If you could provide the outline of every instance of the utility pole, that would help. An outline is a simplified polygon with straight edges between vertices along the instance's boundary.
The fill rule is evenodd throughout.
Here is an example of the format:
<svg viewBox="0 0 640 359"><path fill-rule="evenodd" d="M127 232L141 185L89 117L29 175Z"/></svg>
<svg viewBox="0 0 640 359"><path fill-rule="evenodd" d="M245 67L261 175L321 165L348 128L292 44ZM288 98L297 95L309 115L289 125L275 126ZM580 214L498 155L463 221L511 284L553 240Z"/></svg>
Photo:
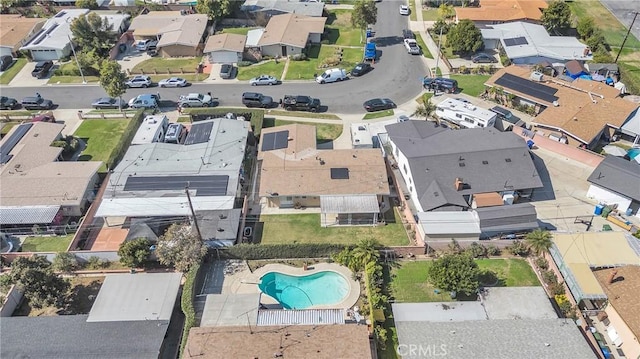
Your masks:
<svg viewBox="0 0 640 359"><path fill-rule="evenodd" d="M439 62L441 49L441 43L443 28L445 26L441 26L440 29L440 30L437 53L436 56L437 56L436 59L435 73L433 75L434 79L436 77L438 77L437 74L439 66Z"/></svg>
<svg viewBox="0 0 640 359"><path fill-rule="evenodd" d="M637 17L640 12L636 11L634 13L634 17L630 26L624 38L621 46L619 50L615 60L614 63L617 63L619 57L623 49L629 35L633 27Z"/></svg>
<svg viewBox="0 0 640 359"><path fill-rule="evenodd" d="M185 188L185 192L187 196L189 206L193 219L197 234L200 241L202 242L203 240L198 223L194 209L192 203L189 191L189 185L187 184Z"/></svg>

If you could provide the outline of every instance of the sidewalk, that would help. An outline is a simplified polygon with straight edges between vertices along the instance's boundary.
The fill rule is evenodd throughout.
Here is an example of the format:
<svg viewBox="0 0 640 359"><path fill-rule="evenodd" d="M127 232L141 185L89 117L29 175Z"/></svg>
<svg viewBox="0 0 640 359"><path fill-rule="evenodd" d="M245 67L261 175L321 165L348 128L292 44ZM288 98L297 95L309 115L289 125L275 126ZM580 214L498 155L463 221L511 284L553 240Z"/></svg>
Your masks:
<svg viewBox="0 0 640 359"><path fill-rule="evenodd" d="M419 32L419 33L428 49L431 54L433 55L434 59L430 59L423 57L432 76L436 75L434 71L436 67L436 62L442 74L442 77L448 77L450 72L442 60L438 61L436 59L439 55L438 46L427 31L428 28L433 25L434 22L430 21L424 21L422 14L422 0L414 0L417 21L410 21L410 30Z"/></svg>

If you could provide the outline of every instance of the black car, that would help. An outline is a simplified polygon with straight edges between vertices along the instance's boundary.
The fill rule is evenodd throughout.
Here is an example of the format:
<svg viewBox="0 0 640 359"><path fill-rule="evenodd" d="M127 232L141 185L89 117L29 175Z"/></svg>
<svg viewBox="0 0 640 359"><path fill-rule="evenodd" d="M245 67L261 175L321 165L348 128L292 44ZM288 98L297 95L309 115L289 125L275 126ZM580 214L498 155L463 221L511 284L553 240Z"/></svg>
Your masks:
<svg viewBox="0 0 640 359"><path fill-rule="evenodd" d="M361 76L367 73L373 69L373 67L368 63L358 63L351 71L351 75L355 77Z"/></svg>
<svg viewBox="0 0 640 359"><path fill-rule="evenodd" d="M263 94L254 92L246 92L242 94L242 102L245 106L250 107L254 107L267 108L272 106L273 102L272 97L268 96L264 96Z"/></svg>
<svg viewBox="0 0 640 359"><path fill-rule="evenodd" d="M32 97L27 97L22 100L21 103L24 109L29 110L48 110L53 108L53 103L51 100L45 99L39 96Z"/></svg>
<svg viewBox="0 0 640 359"><path fill-rule="evenodd" d="M5 96L0 96L0 110L12 110L18 107L19 104L16 99L7 97Z"/></svg>
<svg viewBox="0 0 640 359"><path fill-rule="evenodd" d="M5 56L0 57L0 71L4 71L8 69L14 62L13 57L9 55L5 55Z"/></svg>
<svg viewBox="0 0 640 359"><path fill-rule="evenodd" d="M404 29L403 32L403 39L415 39L415 35L412 31L408 29Z"/></svg>
<svg viewBox="0 0 640 359"><path fill-rule="evenodd" d="M37 63L36 64L33 71L32 72L32 76L41 79L45 77L46 77L50 70L53 66L53 62L51 61L41 61Z"/></svg>
<svg viewBox="0 0 640 359"><path fill-rule="evenodd" d="M496 63L497 61L495 58L487 54L481 53L472 57L472 59L471 59L473 63Z"/></svg>
<svg viewBox="0 0 640 359"><path fill-rule="evenodd" d="M387 98L375 98L364 102L363 106L366 111L369 112L392 109L397 107L395 103L391 100Z"/></svg>

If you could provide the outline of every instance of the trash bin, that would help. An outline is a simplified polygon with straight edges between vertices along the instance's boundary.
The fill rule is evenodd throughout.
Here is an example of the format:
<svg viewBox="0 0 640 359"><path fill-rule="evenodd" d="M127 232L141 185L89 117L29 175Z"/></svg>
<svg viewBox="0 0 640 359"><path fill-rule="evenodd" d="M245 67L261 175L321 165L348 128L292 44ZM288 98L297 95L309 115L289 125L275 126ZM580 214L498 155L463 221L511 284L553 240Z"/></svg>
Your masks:
<svg viewBox="0 0 640 359"><path fill-rule="evenodd" d="M626 216L631 216L633 212L632 208L628 208L625 213Z"/></svg>
<svg viewBox="0 0 640 359"><path fill-rule="evenodd" d="M127 49L127 45L125 43L121 43L118 47L119 51L120 54L125 53Z"/></svg>
<svg viewBox="0 0 640 359"><path fill-rule="evenodd" d="M599 204L597 205L596 206L594 211L594 215L598 215L598 216L602 214L604 206L600 204Z"/></svg>

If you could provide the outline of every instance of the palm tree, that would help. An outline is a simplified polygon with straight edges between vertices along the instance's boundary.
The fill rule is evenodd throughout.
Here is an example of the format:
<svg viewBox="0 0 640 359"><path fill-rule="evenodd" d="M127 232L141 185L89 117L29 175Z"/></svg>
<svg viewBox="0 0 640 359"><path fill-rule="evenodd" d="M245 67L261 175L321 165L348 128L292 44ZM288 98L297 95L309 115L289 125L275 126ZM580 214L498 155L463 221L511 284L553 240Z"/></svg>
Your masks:
<svg viewBox="0 0 640 359"><path fill-rule="evenodd" d="M431 102L430 98L424 100L422 104L418 105L418 106L412 115L413 116L422 117L426 119L424 120L428 120L435 110L435 105Z"/></svg>
<svg viewBox="0 0 640 359"><path fill-rule="evenodd" d="M353 269L357 271L363 270L367 263L378 260L380 254L379 253L378 249L381 245L375 239L371 238L365 238L358 241L358 242L351 252Z"/></svg>
<svg viewBox="0 0 640 359"><path fill-rule="evenodd" d="M526 242L531 250L538 255L542 255L546 253L553 244L552 239L551 233L545 230L539 228L526 235Z"/></svg>

